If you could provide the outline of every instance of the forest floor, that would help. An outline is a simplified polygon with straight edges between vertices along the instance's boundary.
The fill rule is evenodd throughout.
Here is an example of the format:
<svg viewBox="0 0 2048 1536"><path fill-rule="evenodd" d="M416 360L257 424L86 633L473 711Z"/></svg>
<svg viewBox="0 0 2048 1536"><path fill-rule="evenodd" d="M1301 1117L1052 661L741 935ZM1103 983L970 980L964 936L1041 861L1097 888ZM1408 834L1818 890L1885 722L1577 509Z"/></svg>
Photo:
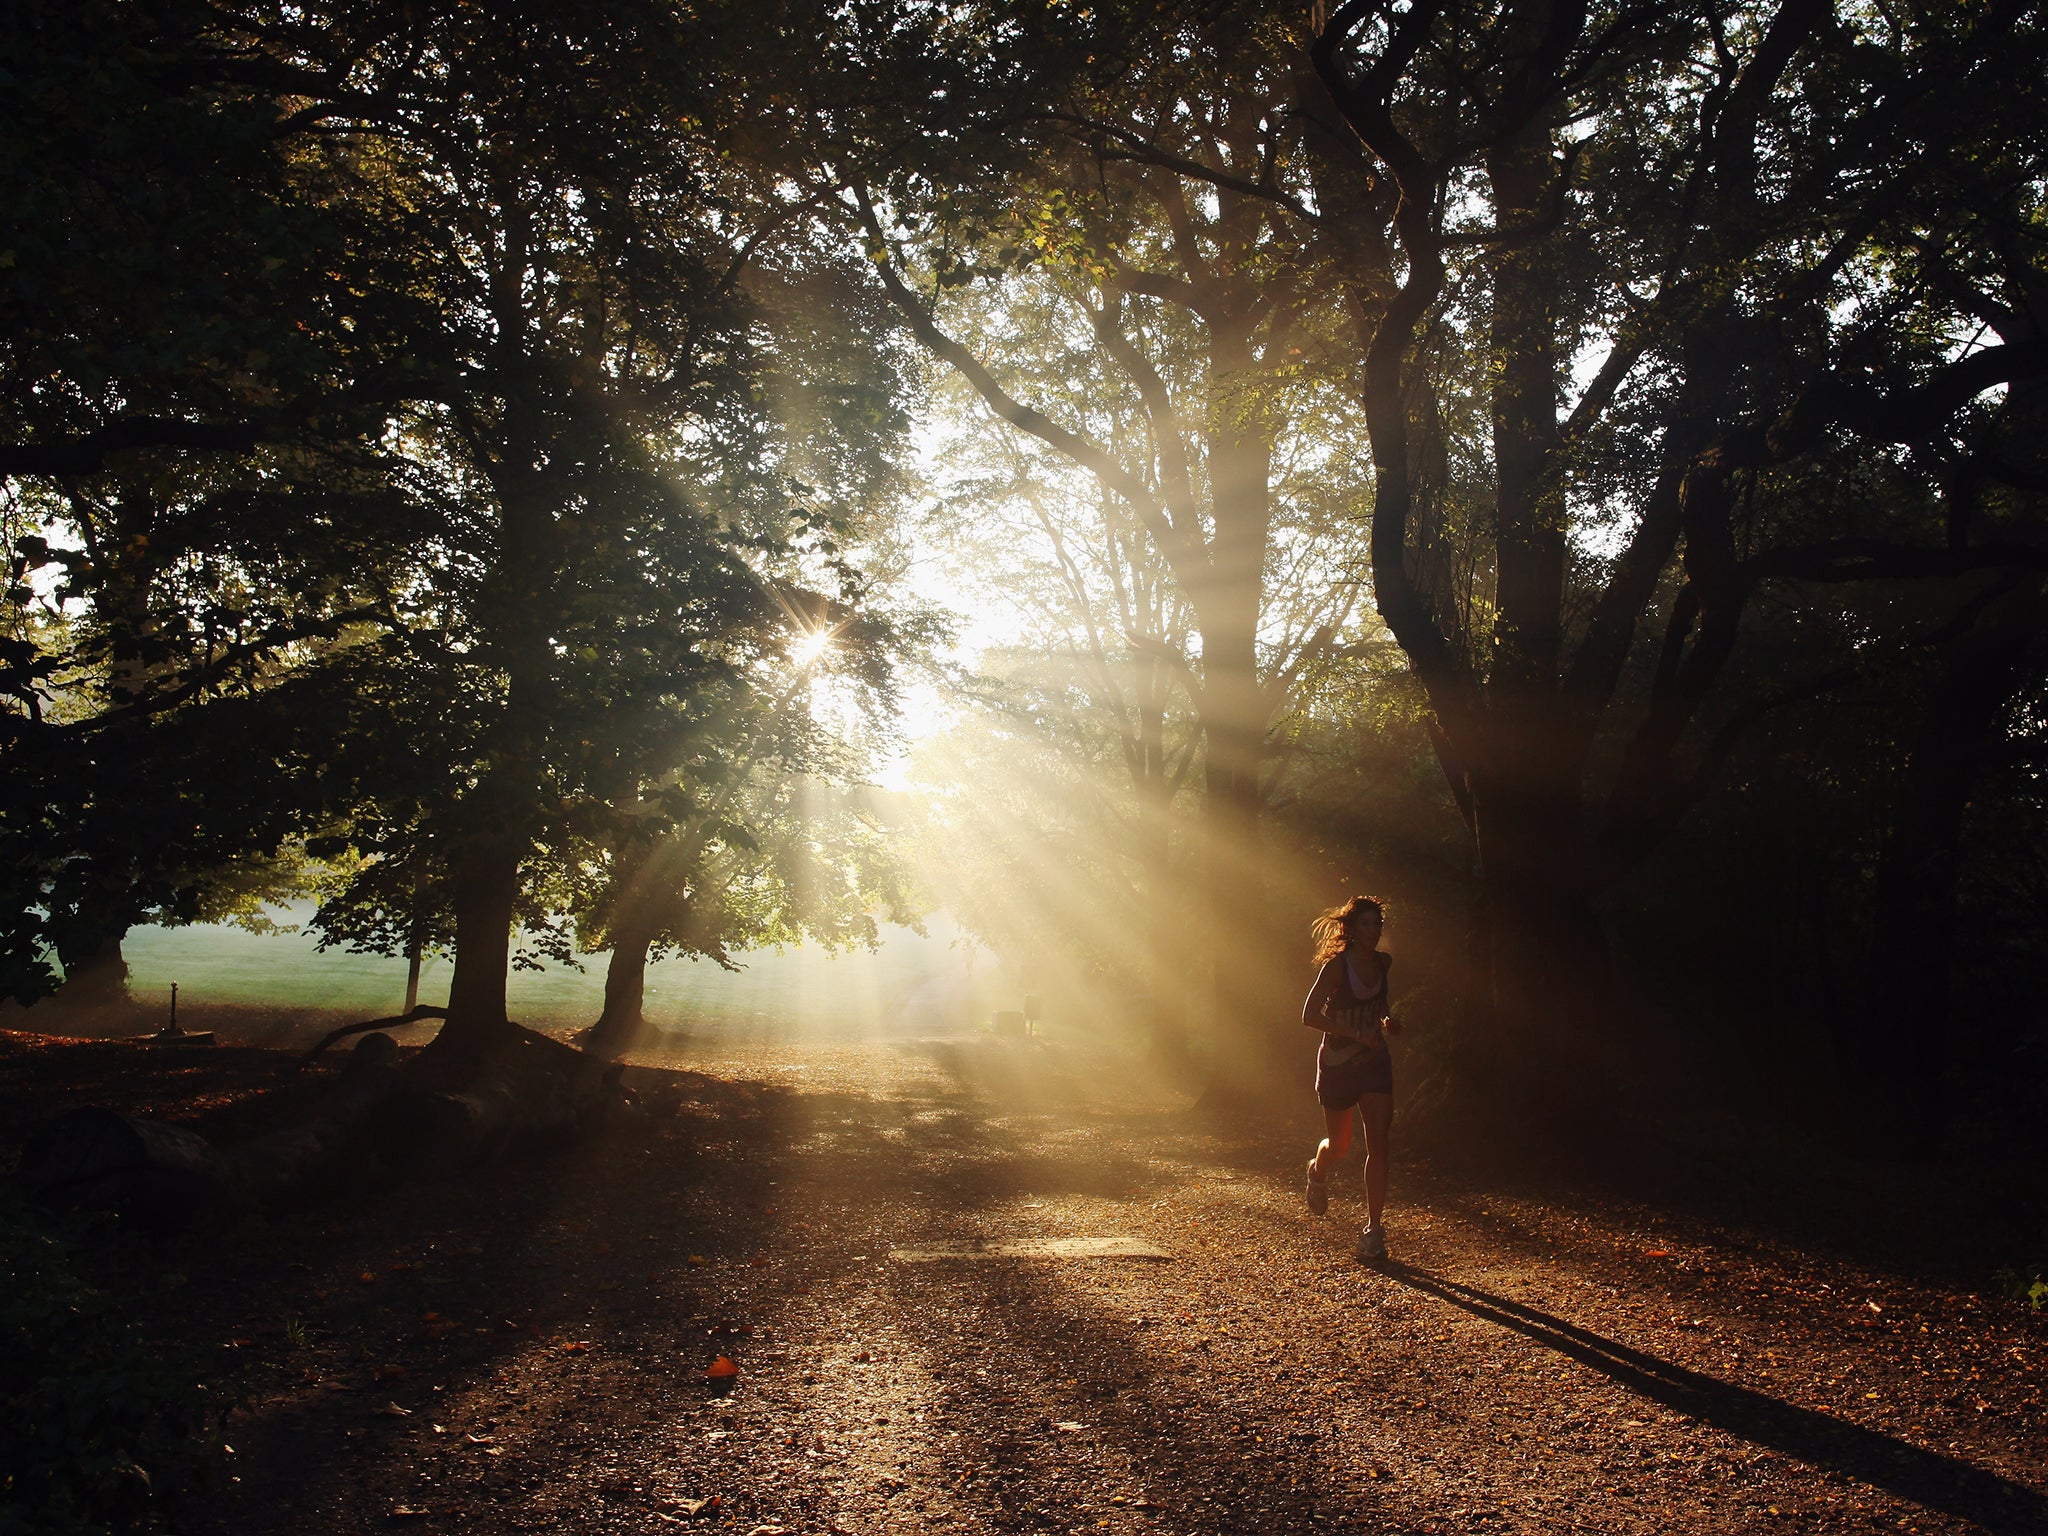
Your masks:
<svg viewBox="0 0 2048 1536"><path fill-rule="evenodd" d="M339 1198L308 1214L122 1251L101 1277L145 1311L153 1337L219 1361L245 1398L228 1425L230 1480L170 1521L184 1533L531 1532L1314 1532L2048 1532L2048 1317L1878 1243L1813 1238L1761 1182L1716 1202L1618 1191L1560 1195L1548 1179L1446 1167L1397 1150L1389 1264L1356 1263L1357 1161L1338 1175L1330 1219L1309 1216L1298 1186L1314 1123L1313 1101L1270 1115L1204 1115L1115 1052L1071 1044L974 1039L767 1045L694 1057L679 1114L656 1129ZM276 1052L44 1044L0 1036L0 1116L11 1129L85 1098L234 1135L291 1112ZM1121 1236L1156 1246L1166 1258L902 1257L943 1244ZM722 1395L705 1372L722 1355L739 1369Z"/></svg>

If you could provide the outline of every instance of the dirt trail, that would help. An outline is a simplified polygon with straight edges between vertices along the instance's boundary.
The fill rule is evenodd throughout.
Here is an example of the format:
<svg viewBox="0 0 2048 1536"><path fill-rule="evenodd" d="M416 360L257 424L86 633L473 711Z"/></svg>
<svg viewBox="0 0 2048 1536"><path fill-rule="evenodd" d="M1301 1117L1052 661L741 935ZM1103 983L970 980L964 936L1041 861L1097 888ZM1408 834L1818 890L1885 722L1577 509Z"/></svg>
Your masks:
<svg viewBox="0 0 2048 1536"><path fill-rule="evenodd" d="M613 1145L353 1202L186 1257L181 1320L250 1361L251 1409L231 1430L239 1481L187 1529L312 1535L369 1530L847 1532L1736 1531L2048 1531L2048 1326L2010 1305L1901 1279L1762 1237L1607 1202L1537 1203L1402 1166L1390 1228L1397 1262L1375 1272L1353 1262L1356 1163L1340 1175L1331 1221L1307 1215L1296 1184L1308 1123L1220 1130L1104 1053L975 1040L737 1053L705 1061L690 1119L646 1146ZM1170 1260L892 1262L890 1250L956 1240L1110 1235L1156 1242ZM742 1370L730 1396L710 1395L703 1369L722 1352Z"/></svg>

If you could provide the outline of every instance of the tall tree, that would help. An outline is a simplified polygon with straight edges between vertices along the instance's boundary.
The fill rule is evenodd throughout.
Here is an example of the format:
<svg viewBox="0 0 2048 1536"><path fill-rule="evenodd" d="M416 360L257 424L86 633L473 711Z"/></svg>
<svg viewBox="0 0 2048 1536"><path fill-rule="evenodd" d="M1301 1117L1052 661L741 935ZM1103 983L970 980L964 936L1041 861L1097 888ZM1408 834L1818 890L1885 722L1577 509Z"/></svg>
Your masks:
<svg viewBox="0 0 2048 1536"><path fill-rule="evenodd" d="M614 1059L642 1042L651 1028L643 1010L648 959L672 952L732 967L731 950L810 938L834 947L877 943L876 912L907 922L915 916L900 860L889 851L887 831L862 790L894 725L898 653L907 639L930 640L918 623L902 632L852 597L833 602L814 590L777 587L786 622L786 644L755 661L757 675L737 676L721 698L698 709L687 746L661 778L611 795L602 817L600 878L575 909L584 947L609 950L603 1009L587 1038L587 1048Z"/></svg>
<svg viewBox="0 0 2048 1536"><path fill-rule="evenodd" d="M91 210L122 258L101 270L72 260L52 232L92 227L62 170L16 158L24 219L43 219L8 268L25 341L8 358L6 472L55 478L139 471L123 454L219 455L179 484L227 483L205 528L181 510L183 544L158 538L165 570L185 558L253 592L224 651L243 679L261 673L270 780L297 794L283 809L207 823L253 827L235 846L259 851L311 828L319 850L366 854L356 886L324 913L335 937L408 947L445 935L459 955L443 1057L470 1058L505 1036L504 984L515 916L548 943L564 896L533 850L567 851L619 788L661 781L705 734L698 716L783 646L769 582L796 531L843 531L900 425L889 366L837 254L804 255L803 199L783 178L772 135L748 137L746 101L788 65L746 16L627 2L517 14L407 5L110 8L105 39L84 19L44 17L11 37L17 50L87 75L105 54L119 109L95 128L156 155ZM108 616L67 625L87 638L136 630L112 611L161 575L132 527L110 527L112 557L77 551L86 522L17 548L18 601L42 601L31 568L54 558L68 569L63 603L91 602L80 573L108 573ZM22 892L21 951L32 988L53 891L106 885L59 835ZM37 727L53 676L48 624L7 654L19 715ZM152 614L149 720L217 679L169 668ZM137 895L75 924L81 944L165 899L124 873ZM157 799L123 793L108 815L109 838L133 844ZM171 627L220 669L217 614ZM63 783L49 756L11 756L28 791ZM304 551L297 563L235 564L238 541ZM178 259L150 260L149 218L170 212ZM135 759L170 775L188 760L152 747ZM161 330L155 348L122 335L123 316ZM293 469L320 493L279 500Z"/></svg>
<svg viewBox="0 0 2048 1536"><path fill-rule="evenodd" d="M356 891L328 907L329 931L356 941L416 943L423 901L443 907L457 957L449 1007L435 1055L456 1070L506 1038L505 985L515 919L556 932L540 845L563 850L613 787L658 780L678 758L700 696L748 672L751 657L775 647L776 613L758 569L792 530L827 515L830 483L803 507L778 435L777 348L746 275L763 242L791 219L772 161L734 151L750 28L729 14L621 3L530 13L479 13L468 7L348 6L237 18L264 70L296 88L297 176L306 196L344 216L353 241L382 261L382 279L335 296L341 328L393 338L388 364L369 378L425 501L441 515L416 546L424 557L386 638L345 673L329 757L349 840L371 856ZM848 384L842 418L885 437L892 419ZM818 263L785 282L829 278Z"/></svg>
<svg viewBox="0 0 2048 1536"><path fill-rule="evenodd" d="M1896 463L1957 432L1980 395L2048 368L2038 336L1980 342L1982 305L2026 313L2040 246L2014 253L2012 188L2038 178L2040 21L2019 7L1947 8L1898 20L1799 1L1738 11L1353 1L1335 9L1310 49L1328 104L1356 138L1329 144L1332 178L1391 189L1396 281L1353 284L1377 484L1371 520L1376 601L1430 696L1444 762L1479 845L1504 1075L1554 1091L1584 1073L1571 1048L1599 1013L1605 961L1594 904L1668 832L1759 699L1710 708L1754 595L1770 584L1885 574L1943 576L2038 558L1979 535L1920 543L1875 505L1823 527L1804 514L1816 476ZM1478 656L1459 646L1410 564L1429 420L1415 402L1446 387L1425 363L1432 321L1471 315L1490 421L1492 625ZM1649 698L1632 724L1614 718L1640 625L1662 607ZM1613 554L1596 554L1583 535L1609 518Z"/></svg>
<svg viewBox="0 0 2048 1536"><path fill-rule="evenodd" d="M851 193L881 280L916 337L1040 460L1041 495L1065 494L1076 477L1093 482L1078 504L1103 526L1074 549L1104 545L1111 603L1117 567L1141 562L1187 619L1176 645L1133 631L1118 642L1168 662L1197 723L1201 819L1192 879L1155 864L1148 901L1172 930L1151 968L1161 978L1187 975L1190 932L1214 975L1205 1007L1228 1037L1267 1013L1273 944L1261 833L1303 678L1344 642L1363 591L1341 577L1353 554L1345 503L1364 492L1366 465L1336 425L1350 410L1341 383L1342 300L1321 284L1300 127L1283 109L1291 80L1270 28L1165 28L1142 67L1112 85L1078 85L1016 132L1041 146L1031 169L967 209L901 198L884 210L863 186ZM1133 790L1153 803L1168 777L1139 750ZM1076 643L1099 650L1102 637L1077 613Z"/></svg>
<svg viewBox="0 0 2048 1536"><path fill-rule="evenodd" d="M337 320L332 301L368 280L334 216L295 190L284 101L208 6L25 6L13 9L0 39L12 91L0 164L6 192L0 237L0 473L8 477L9 584L0 670L0 793L6 800L5 990L27 1001L55 984L54 956L75 994L105 969L119 992L121 934L147 914L188 915L207 907L206 886L227 866L268 858L308 806L309 783L280 758L282 723L254 701L374 625L402 581L404 551L422 524L395 457L382 448L383 406L354 389L365 349Z"/></svg>

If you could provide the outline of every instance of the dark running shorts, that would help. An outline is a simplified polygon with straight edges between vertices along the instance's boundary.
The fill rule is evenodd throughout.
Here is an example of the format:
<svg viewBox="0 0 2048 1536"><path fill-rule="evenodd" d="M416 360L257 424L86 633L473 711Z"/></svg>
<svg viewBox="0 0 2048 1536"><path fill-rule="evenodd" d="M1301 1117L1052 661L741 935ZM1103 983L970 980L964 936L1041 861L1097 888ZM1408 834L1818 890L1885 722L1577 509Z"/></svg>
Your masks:
<svg viewBox="0 0 2048 1536"><path fill-rule="evenodd" d="M1327 1043L1319 1049L1315 1085L1316 1096L1326 1110L1339 1111L1351 1109L1367 1094L1392 1094L1391 1051L1383 1045L1377 1049L1360 1053L1348 1060L1334 1064L1328 1061L1329 1049Z"/></svg>

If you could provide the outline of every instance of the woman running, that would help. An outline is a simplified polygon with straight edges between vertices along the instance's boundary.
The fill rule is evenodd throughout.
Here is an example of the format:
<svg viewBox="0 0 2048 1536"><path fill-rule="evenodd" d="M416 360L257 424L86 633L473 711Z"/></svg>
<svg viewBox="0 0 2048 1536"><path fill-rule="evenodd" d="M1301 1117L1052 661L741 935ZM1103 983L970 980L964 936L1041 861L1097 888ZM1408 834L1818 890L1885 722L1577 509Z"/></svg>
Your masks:
<svg viewBox="0 0 2048 1536"><path fill-rule="evenodd" d="M1317 916L1312 926L1315 961L1320 969L1303 1007L1303 1024L1322 1032L1314 1089L1325 1113L1328 1133L1308 1164L1305 1197L1312 1212L1320 1217L1328 1210L1327 1168L1349 1151L1352 1112L1356 1109L1365 1128L1366 1156L1364 1173L1368 1218L1358 1240L1357 1256L1367 1262L1388 1256L1382 1218L1388 1175L1388 1143L1393 1109L1391 1055L1386 1038L1401 1028L1390 1012L1390 956L1377 950L1384 922L1384 904L1370 896L1357 896Z"/></svg>

